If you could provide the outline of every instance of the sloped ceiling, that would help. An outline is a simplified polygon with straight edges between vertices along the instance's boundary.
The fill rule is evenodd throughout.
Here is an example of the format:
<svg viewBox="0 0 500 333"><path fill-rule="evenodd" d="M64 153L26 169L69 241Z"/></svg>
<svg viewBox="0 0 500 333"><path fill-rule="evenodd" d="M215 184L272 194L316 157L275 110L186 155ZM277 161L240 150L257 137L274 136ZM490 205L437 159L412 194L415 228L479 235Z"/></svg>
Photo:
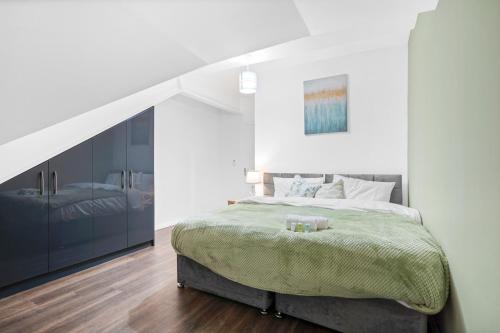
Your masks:
<svg viewBox="0 0 500 333"><path fill-rule="evenodd" d="M273 61L284 59L293 62L308 61L384 47L393 43L405 43L420 11L434 10L437 0L89 0L3 0L0 4L0 154L10 162L0 164L0 183L137 113L143 109L180 93L188 93L200 100L232 109L231 105L213 98L223 94L223 85L216 87L205 81L214 73L232 71L246 64L274 65ZM196 70L192 75L181 75Z"/></svg>
<svg viewBox="0 0 500 333"><path fill-rule="evenodd" d="M197 0L150 0L34 1L0 1L0 107L2 119L0 127L0 144L72 117L213 62L244 53L309 35L308 31L293 2L288 0L219 0L215 1Z"/></svg>
<svg viewBox="0 0 500 333"><path fill-rule="evenodd" d="M342 31L348 32L349 30L358 29L363 26L370 27L398 23L407 24L409 21L413 28L418 13L435 9L438 0L333 0L293 0L302 16L309 30L312 35Z"/></svg>
<svg viewBox="0 0 500 333"><path fill-rule="evenodd" d="M438 0L293 0L311 35L305 37L238 56L204 67L205 71L219 71L251 64L259 64L258 68L277 66L276 61L280 60L280 65L307 62L351 54L389 46L407 44L410 32L414 27L419 13L434 10L438 4Z"/></svg>
<svg viewBox="0 0 500 333"><path fill-rule="evenodd" d="M208 64L259 49L309 35L301 16L293 2L289 0L191 0L164 1L139 1L128 2L123 5L130 11L139 16L168 38L175 41Z"/></svg>

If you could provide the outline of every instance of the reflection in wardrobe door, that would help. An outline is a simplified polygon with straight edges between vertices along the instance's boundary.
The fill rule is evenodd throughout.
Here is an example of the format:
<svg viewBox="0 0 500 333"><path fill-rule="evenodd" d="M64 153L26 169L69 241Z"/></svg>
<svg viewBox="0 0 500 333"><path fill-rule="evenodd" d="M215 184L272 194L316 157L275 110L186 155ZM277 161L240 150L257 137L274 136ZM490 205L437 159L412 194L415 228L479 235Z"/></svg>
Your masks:
<svg viewBox="0 0 500 333"><path fill-rule="evenodd" d="M4 183L0 184L0 287L48 272L48 204L47 181L48 163L45 162Z"/></svg>
<svg viewBox="0 0 500 333"><path fill-rule="evenodd" d="M152 107L135 117L127 121L127 152L128 186L127 190L128 206L128 246L136 245L154 240L154 108Z"/></svg>
<svg viewBox="0 0 500 333"><path fill-rule="evenodd" d="M92 142L89 140L72 148L49 160L49 241L49 269L52 271L84 261L92 257L92 242L93 236L92 211L93 207L92 200Z"/></svg>
<svg viewBox="0 0 500 333"><path fill-rule="evenodd" d="M127 247L127 214L126 191L126 124L122 123L102 133L93 138L93 182L94 224L94 257L100 256L123 249Z"/></svg>

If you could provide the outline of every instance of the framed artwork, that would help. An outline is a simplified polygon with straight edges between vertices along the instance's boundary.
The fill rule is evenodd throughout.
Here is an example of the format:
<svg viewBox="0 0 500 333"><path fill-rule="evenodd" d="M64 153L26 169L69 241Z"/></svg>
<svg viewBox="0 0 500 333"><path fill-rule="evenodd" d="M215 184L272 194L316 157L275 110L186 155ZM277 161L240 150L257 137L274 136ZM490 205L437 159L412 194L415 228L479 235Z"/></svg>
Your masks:
<svg viewBox="0 0 500 333"><path fill-rule="evenodd" d="M347 132L347 75L338 75L330 77L306 81L304 83L304 127L305 135L309 135L325 133Z"/></svg>

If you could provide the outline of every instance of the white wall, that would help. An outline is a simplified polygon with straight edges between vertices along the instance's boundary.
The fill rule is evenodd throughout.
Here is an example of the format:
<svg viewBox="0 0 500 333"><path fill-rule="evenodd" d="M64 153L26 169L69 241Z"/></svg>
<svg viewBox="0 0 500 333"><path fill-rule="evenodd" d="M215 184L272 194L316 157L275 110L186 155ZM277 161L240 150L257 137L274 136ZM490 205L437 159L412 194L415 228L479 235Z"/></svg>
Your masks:
<svg viewBox="0 0 500 333"><path fill-rule="evenodd" d="M156 229L173 224L183 218L211 211L226 206L228 199L238 199L247 195L250 188L244 181L244 169L252 166L249 158L253 143L246 128L246 115L226 112L182 96L176 96L156 106L155 111L155 157Z"/></svg>
<svg viewBox="0 0 500 333"><path fill-rule="evenodd" d="M407 200L407 45L355 54L323 61L303 64L295 66L286 66L277 62L256 67L259 77L259 85L255 100L255 161L257 170L273 172L316 172L320 173L335 172L358 173L397 173L402 175L406 204ZM348 133L341 133L304 136L303 93L303 81L330 76L339 74L348 74Z"/></svg>
<svg viewBox="0 0 500 333"><path fill-rule="evenodd" d="M244 129L244 133L242 133L243 138L244 142L244 146L249 148L247 152L248 160L248 165L250 169L255 169L255 100L254 95L240 95L240 111L243 115Z"/></svg>

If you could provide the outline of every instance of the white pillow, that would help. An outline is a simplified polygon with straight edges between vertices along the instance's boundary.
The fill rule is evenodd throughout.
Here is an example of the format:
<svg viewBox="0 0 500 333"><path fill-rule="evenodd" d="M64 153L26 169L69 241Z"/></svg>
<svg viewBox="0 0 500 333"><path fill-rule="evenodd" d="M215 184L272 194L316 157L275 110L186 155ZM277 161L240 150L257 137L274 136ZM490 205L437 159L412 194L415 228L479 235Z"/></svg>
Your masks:
<svg viewBox="0 0 500 333"><path fill-rule="evenodd" d="M274 197L286 197L290 190L292 185L297 178L302 179L304 183L311 184L323 184L324 180L323 176L322 178L303 178L296 174L294 178L273 177L274 187Z"/></svg>
<svg viewBox="0 0 500 333"><path fill-rule="evenodd" d="M391 195L393 189L395 185L395 182L383 182L369 181L336 175L334 175L333 183L342 180L343 182L345 198L348 199L354 199L376 201L380 201L389 202Z"/></svg>
<svg viewBox="0 0 500 333"><path fill-rule="evenodd" d="M337 182L329 183L322 184L318 191L316 192L315 197L316 198L331 199L345 199L343 180L338 180Z"/></svg>

